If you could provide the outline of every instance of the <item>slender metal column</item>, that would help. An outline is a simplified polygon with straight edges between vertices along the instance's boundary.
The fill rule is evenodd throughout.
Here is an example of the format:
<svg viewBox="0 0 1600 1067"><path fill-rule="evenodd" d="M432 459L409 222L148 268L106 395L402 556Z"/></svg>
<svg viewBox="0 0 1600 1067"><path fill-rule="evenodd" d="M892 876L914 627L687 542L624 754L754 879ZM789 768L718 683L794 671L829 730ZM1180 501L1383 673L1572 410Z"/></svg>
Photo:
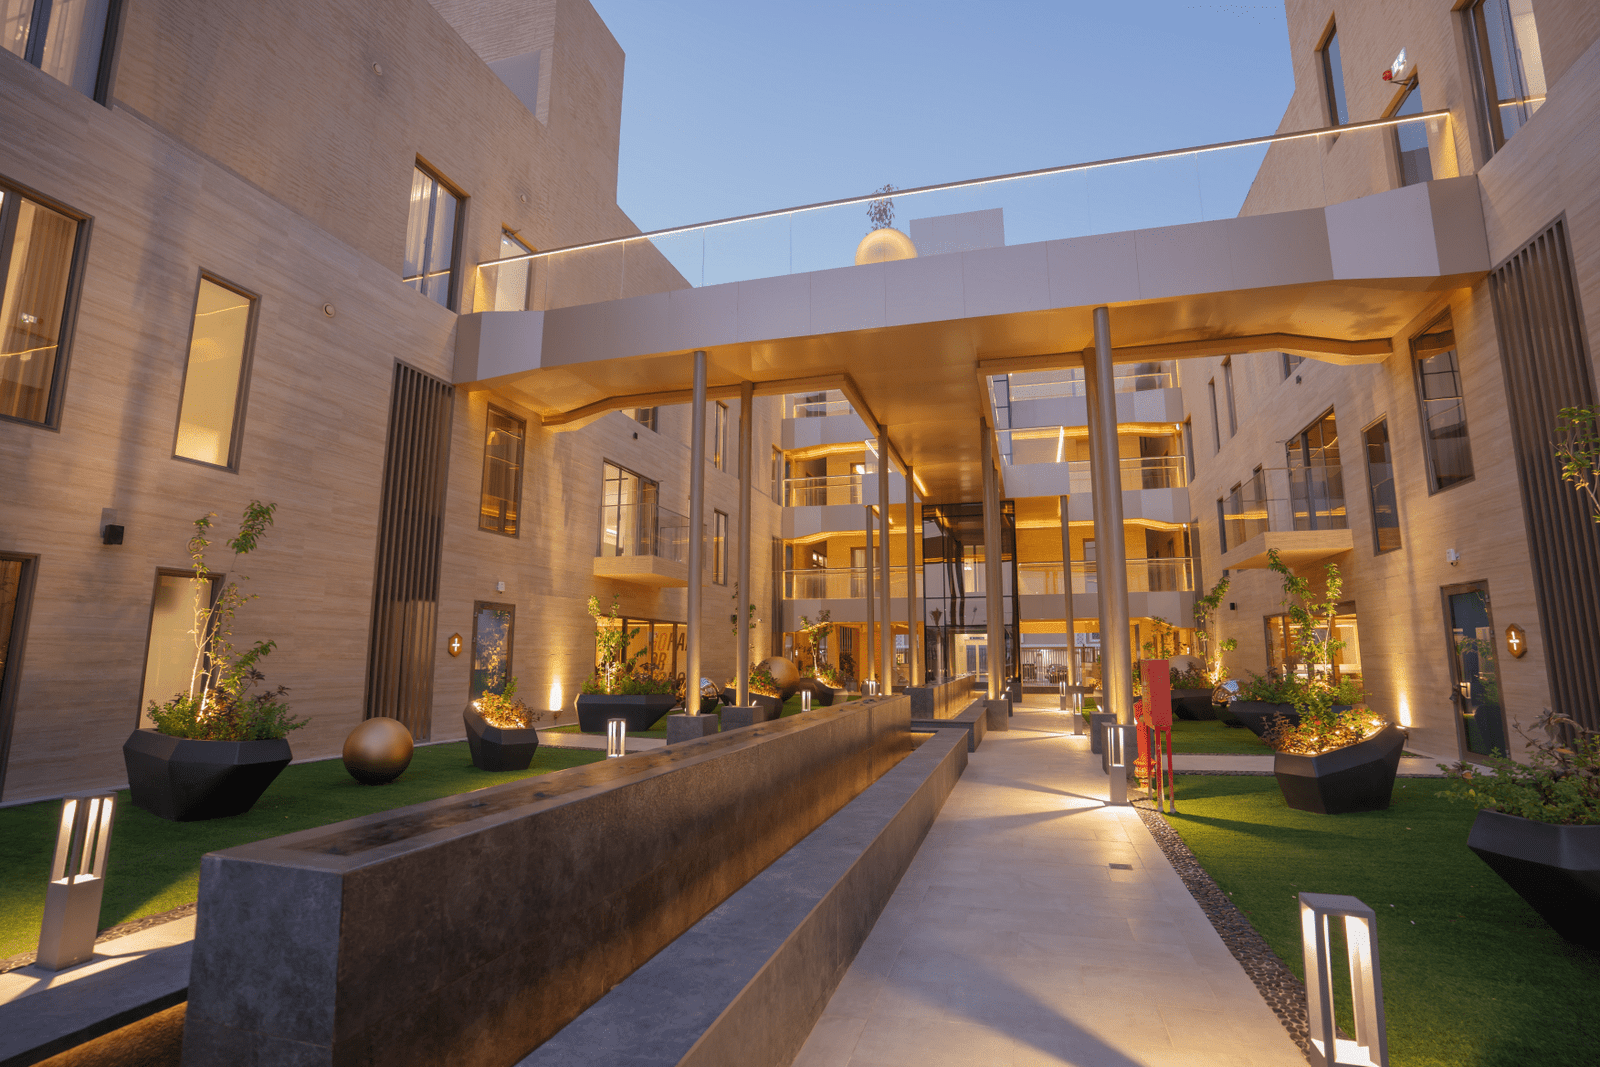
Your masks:
<svg viewBox="0 0 1600 1067"><path fill-rule="evenodd" d="M1002 552L998 476L994 463L992 431L986 420L980 420L982 447L984 549L986 618L987 622L988 699L999 699L1003 694L1002 677L1005 659L1001 565Z"/></svg>
<svg viewBox="0 0 1600 1067"><path fill-rule="evenodd" d="M1071 542L1069 523L1070 494L1059 496L1060 529L1063 560L1064 614L1068 648L1068 684L1075 687L1078 683L1075 638L1075 617L1073 593Z"/></svg>
<svg viewBox="0 0 1600 1067"><path fill-rule="evenodd" d="M736 702L739 707L749 707L750 644L748 604L753 603L751 584L752 486L753 382L741 382L739 439L740 475L738 568L735 587L738 593L735 606L737 614Z"/></svg>
<svg viewBox="0 0 1600 1067"><path fill-rule="evenodd" d="M905 473L905 501L907 589L908 653L908 684L914 686L924 685L924 666L919 628L921 613L917 594L918 588L918 572L916 548L920 531L920 520L916 512L913 475L909 466Z"/></svg>
<svg viewBox="0 0 1600 1067"><path fill-rule="evenodd" d="M891 471L888 442L884 427L880 424L876 428L876 439L878 454L878 505L881 527L879 550L879 572L882 578L880 593L880 613L883 621L880 656L882 686L881 691L885 696L892 692L894 676L893 664L894 648L892 629L892 575L890 549L889 479Z"/></svg>
<svg viewBox="0 0 1600 1067"><path fill-rule="evenodd" d="M686 616L686 674L685 711L692 715L699 715L702 641L703 528L706 402L706 352L697 349L694 354L691 448L688 577Z"/></svg>
<svg viewBox="0 0 1600 1067"><path fill-rule="evenodd" d="M873 547L874 517L872 505L865 505L865 535L866 539L865 564L866 634L864 645L857 655L858 687L872 677L876 663L875 650L874 559Z"/></svg>

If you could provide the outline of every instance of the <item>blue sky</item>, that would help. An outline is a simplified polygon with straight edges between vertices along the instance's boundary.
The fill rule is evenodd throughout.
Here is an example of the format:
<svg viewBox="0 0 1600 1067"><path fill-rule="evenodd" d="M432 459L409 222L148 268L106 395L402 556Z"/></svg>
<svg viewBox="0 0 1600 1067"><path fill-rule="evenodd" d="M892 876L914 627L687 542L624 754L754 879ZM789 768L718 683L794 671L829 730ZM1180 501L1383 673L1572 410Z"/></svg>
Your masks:
<svg viewBox="0 0 1600 1067"><path fill-rule="evenodd" d="M900 2L823 0L591 0L627 54L618 202L644 230L864 193L888 182L904 187L1259 135L1276 130L1293 87L1282 5L994 0Z"/></svg>

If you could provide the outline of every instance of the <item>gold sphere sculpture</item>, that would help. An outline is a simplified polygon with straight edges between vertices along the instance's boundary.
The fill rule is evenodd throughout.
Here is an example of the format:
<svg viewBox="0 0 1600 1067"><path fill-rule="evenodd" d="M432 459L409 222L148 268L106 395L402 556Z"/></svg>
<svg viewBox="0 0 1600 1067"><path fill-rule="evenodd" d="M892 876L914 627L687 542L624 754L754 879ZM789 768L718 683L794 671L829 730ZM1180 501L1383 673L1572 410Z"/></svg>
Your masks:
<svg viewBox="0 0 1600 1067"><path fill-rule="evenodd" d="M774 656L761 661L761 666L765 666L780 689L787 691L797 685L801 676L799 670L792 661L784 657Z"/></svg>
<svg viewBox="0 0 1600 1067"><path fill-rule="evenodd" d="M869 232L858 245L855 255L855 263L859 265L903 259L916 258L917 251L910 237L895 228L883 227Z"/></svg>
<svg viewBox="0 0 1600 1067"><path fill-rule="evenodd" d="M342 758L346 769L358 782L368 785L387 784L401 775L412 760L414 745L410 731L395 718L376 717L363 721L351 731L343 745Z"/></svg>

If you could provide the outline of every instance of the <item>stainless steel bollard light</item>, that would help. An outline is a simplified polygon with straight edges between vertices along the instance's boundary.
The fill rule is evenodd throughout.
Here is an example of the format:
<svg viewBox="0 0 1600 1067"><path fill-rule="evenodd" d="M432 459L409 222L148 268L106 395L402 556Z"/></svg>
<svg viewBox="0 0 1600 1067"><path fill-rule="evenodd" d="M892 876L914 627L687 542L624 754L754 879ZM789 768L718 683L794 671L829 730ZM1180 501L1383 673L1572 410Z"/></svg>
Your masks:
<svg viewBox="0 0 1600 1067"><path fill-rule="evenodd" d="M1129 749L1137 750L1135 727L1131 724L1108 723L1106 727L1104 752L1109 782L1109 804L1120 806L1128 804L1127 774Z"/></svg>
<svg viewBox="0 0 1600 1067"><path fill-rule="evenodd" d="M1060 682L1059 709L1064 712L1069 711L1069 704L1068 683Z"/></svg>
<svg viewBox="0 0 1600 1067"><path fill-rule="evenodd" d="M626 732L627 720L623 718L612 718L607 720L607 749L606 754L608 758L614 758L626 755Z"/></svg>
<svg viewBox="0 0 1600 1067"><path fill-rule="evenodd" d="M804 712L811 710L811 700L812 696L811 691L808 689L801 692L801 710Z"/></svg>
<svg viewBox="0 0 1600 1067"><path fill-rule="evenodd" d="M48 887L37 955L37 966L50 970L61 970L92 958L102 900L105 869L115 803L115 793L87 793L65 797Z"/></svg>
<svg viewBox="0 0 1600 1067"><path fill-rule="evenodd" d="M1307 1056L1315 1067L1388 1067L1385 1023L1374 910L1352 896L1304 893L1299 894L1308 1005L1308 1026L1311 1049ZM1355 1025L1355 1040L1336 1038L1332 991L1332 970L1328 924L1333 916L1344 919Z"/></svg>
<svg viewBox="0 0 1600 1067"><path fill-rule="evenodd" d="M1074 687L1071 702L1071 707L1074 736L1082 736L1084 732L1083 703L1083 696L1081 687Z"/></svg>

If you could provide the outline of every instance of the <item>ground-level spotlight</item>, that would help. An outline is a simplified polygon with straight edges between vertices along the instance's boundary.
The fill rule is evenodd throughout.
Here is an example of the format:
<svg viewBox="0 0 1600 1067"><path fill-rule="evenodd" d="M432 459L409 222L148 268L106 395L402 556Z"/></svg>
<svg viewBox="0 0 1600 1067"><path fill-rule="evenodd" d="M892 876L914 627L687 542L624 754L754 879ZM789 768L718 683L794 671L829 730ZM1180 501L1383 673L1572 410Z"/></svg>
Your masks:
<svg viewBox="0 0 1600 1067"><path fill-rule="evenodd" d="M1315 1067L1388 1067L1385 1022L1374 911L1353 896L1304 893L1299 894L1308 1005L1308 1026L1311 1049L1307 1057ZM1355 1040L1336 1038L1333 1004L1329 920L1337 916L1344 920L1355 1026Z"/></svg>
<svg viewBox="0 0 1600 1067"><path fill-rule="evenodd" d="M37 953L37 965L47 970L61 970L92 958L101 905L107 854L115 804L114 792L77 794L64 799Z"/></svg>
<svg viewBox="0 0 1600 1067"><path fill-rule="evenodd" d="M606 754L608 758L614 758L626 755L626 732L627 720L623 718L612 718L607 720L607 749Z"/></svg>

